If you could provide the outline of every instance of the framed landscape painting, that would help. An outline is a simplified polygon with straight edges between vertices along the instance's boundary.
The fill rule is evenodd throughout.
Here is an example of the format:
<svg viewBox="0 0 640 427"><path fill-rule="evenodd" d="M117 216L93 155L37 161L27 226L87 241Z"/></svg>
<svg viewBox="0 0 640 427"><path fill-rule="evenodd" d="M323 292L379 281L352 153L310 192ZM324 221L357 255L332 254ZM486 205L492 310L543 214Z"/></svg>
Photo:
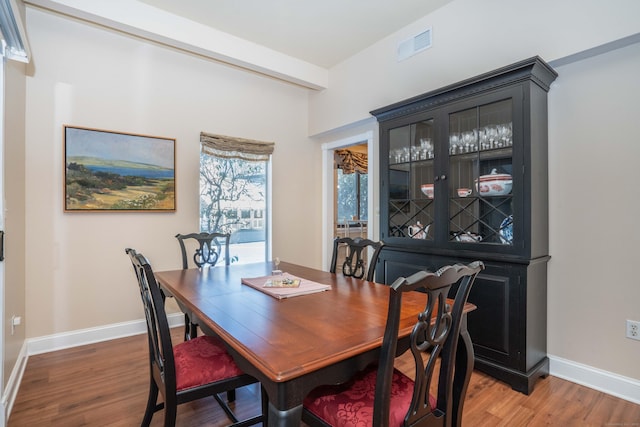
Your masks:
<svg viewBox="0 0 640 427"><path fill-rule="evenodd" d="M120 212L174 212L176 208L175 185L175 139L122 133L118 132L83 128L64 125L65 190L64 195L64 212L105 211Z"/></svg>

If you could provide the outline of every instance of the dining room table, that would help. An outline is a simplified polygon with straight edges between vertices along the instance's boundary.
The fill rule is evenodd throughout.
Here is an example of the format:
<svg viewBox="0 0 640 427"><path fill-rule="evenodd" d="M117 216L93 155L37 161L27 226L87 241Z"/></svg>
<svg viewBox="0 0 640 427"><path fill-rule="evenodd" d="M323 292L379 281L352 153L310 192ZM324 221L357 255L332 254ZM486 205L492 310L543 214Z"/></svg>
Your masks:
<svg viewBox="0 0 640 427"><path fill-rule="evenodd" d="M390 288L386 285L352 278L282 261L275 275L273 262L249 263L200 269L185 269L155 272L155 276L164 292L178 300L196 316L204 333L220 337L241 369L259 380L269 399L267 417L269 426L300 426L304 397L319 385L343 383L357 372L378 359L386 323ZM453 412L453 425L459 425L464 397L473 366L473 350L466 326L466 313L476 308L471 304L466 303L456 357ZM398 348L399 353L408 348L408 338L420 312L426 307L426 293L410 292L403 296ZM281 277L301 279L299 294L291 290L295 284L279 286Z"/></svg>

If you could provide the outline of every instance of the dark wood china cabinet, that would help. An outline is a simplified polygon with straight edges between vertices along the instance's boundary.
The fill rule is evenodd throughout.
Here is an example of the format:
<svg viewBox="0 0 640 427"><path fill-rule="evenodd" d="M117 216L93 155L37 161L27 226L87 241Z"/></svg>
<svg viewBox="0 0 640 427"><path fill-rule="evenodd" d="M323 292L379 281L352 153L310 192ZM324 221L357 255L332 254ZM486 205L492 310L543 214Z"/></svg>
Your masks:
<svg viewBox="0 0 640 427"><path fill-rule="evenodd" d="M371 112L380 123L380 238L386 245L377 268L376 280L387 283L421 269L435 270L446 264L483 260L487 268L476 280L469 299L479 308L468 315L469 329L474 345L476 368L510 384L514 389L529 394L537 377L548 375L549 363L546 352L548 231L547 116L547 92L558 74L537 56L508 66Z"/></svg>

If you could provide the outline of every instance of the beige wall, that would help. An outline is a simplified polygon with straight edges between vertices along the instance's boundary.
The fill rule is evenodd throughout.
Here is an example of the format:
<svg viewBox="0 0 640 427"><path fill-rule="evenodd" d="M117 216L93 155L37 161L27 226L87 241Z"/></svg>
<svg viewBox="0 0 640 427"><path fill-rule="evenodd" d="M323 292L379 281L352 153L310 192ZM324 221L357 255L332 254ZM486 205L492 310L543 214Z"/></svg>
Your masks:
<svg viewBox="0 0 640 427"><path fill-rule="evenodd" d="M199 132L203 131L276 142L273 158L273 254L281 258L315 267L320 265L320 232L309 225L320 223L319 153L307 137L307 90L93 26L27 7L27 27L34 59L27 81L26 161L27 167L26 195L27 253L31 253L26 265L27 337L36 337L143 318L130 264L124 253L126 247L134 247L145 254L157 270L180 267L178 246L173 235L198 229ZM63 213L63 124L177 138L177 208L177 213Z"/></svg>
<svg viewBox="0 0 640 427"><path fill-rule="evenodd" d="M25 64L8 60L5 64L4 107L4 196L5 220L4 229L6 233L5 239L4 284L4 341L2 346L4 353L4 386L6 386L25 339L25 324L16 327L13 336L11 332L11 318L15 315L24 317L25 311L25 176L25 95L26 80L25 75L26 68Z"/></svg>
<svg viewBox="0 0 640 427"><path fill-rule="evenodd" d="M593 58L557 68L559 75L549 94L549 115L550 249L548 307L548 346L550 354L640 380L640 342L625 338L625 319L640 320L640 287L637 270L640 229L638 225L640 169L638 165L640 154L640 106L638 102L640 66L640 43Z"/></svg>
<svg viewBox="0 0 640 427"><path fill-rule="evenodd" d="M640 342L625 338L625 319L640 320L640 290L634 270L640 233L637 221L640 202L636 197L640 171L637 166L640 107L636 99L639 92L640 44L560 67L560 76L551 88L549 102L550 223L551 233L548 285L548 351L550 355L640 380ZM330 89L310 95L310 132L318 141L328 142L370 130L377 132L377 126L368 111L536 55L548 61L559 59L639 33L640 1L620 0L610 3L592 1L456 0L392 36L375 44L330 70ZM397 42L417 33L433 25L433 47L403 62L397 63L394 56Z"/></svg>

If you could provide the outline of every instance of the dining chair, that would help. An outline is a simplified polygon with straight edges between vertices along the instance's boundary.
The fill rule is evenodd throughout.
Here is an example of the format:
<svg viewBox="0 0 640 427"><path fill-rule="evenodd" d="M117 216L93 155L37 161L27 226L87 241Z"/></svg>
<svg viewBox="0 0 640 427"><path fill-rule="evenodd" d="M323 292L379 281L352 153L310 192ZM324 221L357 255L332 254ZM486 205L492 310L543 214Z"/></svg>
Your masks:
<svg viewBox="0 0 640 427"><path fill-rule="evenodd" d="M461 388L457 383L460 399L457 411L453 411L454 387L454 378L461 373L454 373L458 343L463 319L463 309L476 276L485 266L480 260L467 265L458 264L444 267L435 272L420 271L406 278L400 277L391 285L386 325L378 363L370 366L344 384L321 386L311 391L304 401L303 420L311 426L353 426L368 425L390 427L405 426L461 426L461 415L467 380ZM417 321L410 336L410 348L415 366L415 381L393 367L398 348L398 334L403 293L421 289L427 293L425 309L417 315ZM445 302L451 286L457 287L452 307ZM467 363L469 376L473 366L473 354L470 354ZM430 395L431 385L434 380L436 395ZM463 339L470 345L470 337L465 333ZM435 373L438 360L439 364L437 379ZM471 345L468 351L473 352Z"/></svg>
<svg viewBox="0 0 640 427"><path fill-rule="evenodd" d="M178 234L175 236L179 243L182 257L182 268L185 269L189 268L190 264L189 260L193 261L192 265L198 268L209 267L215 266L220 259L222 252L222 248L224 245L224 259L225 265L229 265L231 260L229 254L230 234L220 233L204 233ZM196 317L178 301L178 306L184 314L185 322L184 340L188 340L197 336L198 323ZM192 249L193 255L188 255L188 248Z"/></svg>
<svg viewBox="0 0 640 427"><path fill-rule="evenodd" d="M215 266L220 259L222 252L222 248L224 245L224 257L225 265L229 265L230 261L229 252L230 234L224 233L209 233L203 232L201 233L179 234L175 236L180 245L183 269L189 268L189 257L187 254L188 241L193 240L197 245L194 250L191 259L196 267L200 268L204 266Z"/></svg>
<svg viewBox="0 0 640 427"><path fill-rule="evenodd" d="M342 266L342 273L344 276L373 281L375 270L380 252L384 246L384 242L380 241L374 241L358 237L354 239L347 237L336 237L334 241L332 259L330 267L330 272L335 274L337 270L337 266L340 249L344 247L346 250L346 256ZM369 260L368 269L366 267L368 253L367 248L373 248L373 254Z"/></svg>
<svg viewBox="0 0 640 427"><path fill-rule="evenodd" d="M267 399L262 389L262 414L240 422L229 406L218 394L258 382L255 378L244 373L235 363L222 342L217 338L209 336L201 336L172 346L170 331L164 307L164 295L156 281L153 271L147 259L133 249L127 247L126 252L129 256L135 272L144 309L147 326L150 370L150 383L149 394L142 426L149 426L154 413L164 409L164 427L175 425L178 405L206 397L213 396L233 423L233 427L241 427L256 424L265 420ZM157 403L159 392L165 401Z"/></svg>

